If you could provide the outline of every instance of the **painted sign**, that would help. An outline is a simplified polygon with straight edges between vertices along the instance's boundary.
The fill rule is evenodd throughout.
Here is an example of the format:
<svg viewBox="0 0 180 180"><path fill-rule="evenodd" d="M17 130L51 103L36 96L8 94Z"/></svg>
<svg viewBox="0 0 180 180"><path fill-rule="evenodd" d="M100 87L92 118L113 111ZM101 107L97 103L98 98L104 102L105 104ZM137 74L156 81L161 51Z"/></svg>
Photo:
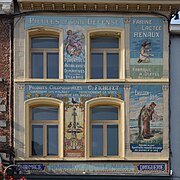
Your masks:
<svg viewBox="0 0 180 180"><path fill-rule="evenodd" d="M124 98L124 89L123 85L119 84L70 84L26 84L25 87L25 100L36 97L50 97L54 98L61 99L69 103L74 104L73 102L75 101L81 103L85 98L87 101L88 97L90 99L96 97L115 97L119 98L123 100Z"/></svg>
<svg viewBox="0 0 180 180"><path fill-rule="evenodd" d="M124 18L120 17L86 16L26 16L25 19L25 29L39 26L52 27L63 29L64 33L63 37L64 41L64 79L78 79L82 80L85 79L85 70L86 54L85 48L87 44L86 40L87 35L87 31L92 28L125 28L124 22ZM163 18L147 17L137 17L130 19L130 74L131 78L136 79L157 79L162 78L163 74Z"/></svg>
<svg viewBox="0 0 180 180"><path fill-rule="evenodd" d="M162 87L161 85L153 86L150 85L144 86L131 85L130 106L130 148L132 152L161 152L163 149L163 96Z"/></svg>
<svg viewBox="0 0 180 180"><path fill-rule="evenodd" d="M158 18L138 17L136 18L131 18L130 35L130 74L131 78L136 79L155 79L162 78L163 74L163 18Z"/></svg>
<svg viewBox="0 0 180 180"><path fill-rule="evenodd" d="M45 167L45 165L41 164L18 164L18 167L20 167L20 169L24 171L28 170L33 171L44 171Z"/></svg>
<svg viewBox="0 0 180 180"><path fill-rule="evenodd" d="M124 100L124 86L120 84L77 84L25 84L25 100L32 98L43 97L47 97L56 98L64 101L65 113L65 155L69 157L83 157L84 155L84 105L86 101L96 97L114 97L119 99ZM129 126L130 130L130 148L132 152L161 152L163 149L163 98L162 85L131 85L130 104L129 112L130 112L130 122Z"/></svg>
<svg viewBox="0 0 180 180"><path fill-rule="evenodd" d="M96 163L94 162L77 162L79 163L71 162L64 162L58 163L60 162L56 163L49 163L35 164L34 162L34 166L31 162L31 164L24 163L26 164L21 163L17 165L26 172L26 170L31 174L37 173L40 174L68 174L68 175L73 174L80 174L84 173L84 174L88 173L88 175L103 174L103 175L108 174L118 175L125 174L129 174L127 173L136 175L148 174L146 173L153 175L168 175L168 163L153 163L145 162L141 163L137 162L128 163L122 162L116 162L112 163L108 162L105 163L101 162Z"/></svg>
<svg viewBox="0 0 180 180"><path fill-rule="evenodd" d="M119 84L90 84L83 85L79 84L60 84L62 85L56 84L25 84L25 100L32 98L43 97L49 97L59 99L64 101L65 117L64 126L65 130L64 139L64 157L84 157L85 153L85 140L84 136L85 136L84 132L85 122L84 117L85 101L97 97L113 97L118 98L122 100L124 99L124 89L123 85Z"/></svg>
<svg viewBox="0 0 180 180"><path fill-rule="evenodd" d="M39 26L47 26L59 28L63 28L71 26L73 27L76 26L80 26L85 28L98 27L116 27L123 28L124 26L123 18L119 17L115 17L111 16L112 17L102 16L66 16L60 15L62 16L26 16L25 19L25 29Z"/></svg>
<svg viewBox="0 0 180 180"><path fill-rule="evenodd" d="M138 170L142 172L151 171L166 171L166 164L159 163L161 164L139 164L138 166Z"/></svg>
<svg viewBox="0 0 180 180"><path fill-rule="evenodd" d="M77 28L73 27L73 29L69 28L66 30L64 38L64 79L85 79L85 33L82 28Z"/></svg>
<svg viewBox="0 0 180 180"><path fill-rule="evenodd" d="M87 30L91 29L92 28L124 28L124 19L120 17L86 16L26 16L25 19L25 29L26 29L39 26L52 27L63 29L64 33L64 79L81 79L79 80L85 79L85 59L86 55L85 53L85 49L87 42L86 43Z"/></svg>
<svg viewBox="0 0 180 180"><path fill-rule="evenodd" d="M77 103L76 105L67 107L66 105L65 110L65 128L64 126L65 131L64 148L64 156L67 157L83 157L85 156L84 152L85 153L84 131L85 127L84 116L84 107L81 103L79 104Z"/></svg>

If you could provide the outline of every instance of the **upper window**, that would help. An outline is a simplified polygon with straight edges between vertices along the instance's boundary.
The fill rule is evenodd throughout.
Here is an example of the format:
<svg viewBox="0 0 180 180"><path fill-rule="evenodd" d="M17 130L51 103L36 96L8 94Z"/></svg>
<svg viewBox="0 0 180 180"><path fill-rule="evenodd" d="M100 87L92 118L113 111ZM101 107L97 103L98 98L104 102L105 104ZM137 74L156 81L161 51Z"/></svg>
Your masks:
<svg viewBox="0 0 180 180"><path fill-rule="evenodd" d="M26 54L27 54L25 62L25 78L29 80L34 81L47 80L56 81L63 80L63 39L62 30L60 29L49 28L43 27L38 27L27 31L27 33Z"/></svg>
<svg viewBox="0 0 180 180"><path fill-rule="evenodd" d="M31 78L50 79L58 79L59 77L59 39L56 37L52 37L45 36L41 37L32 37L31 40Z"/></svg>
<svg viewBox="0 0 180 180"><path fill-rule="evenodd" d="M106 31L108 32L96 32L90 33L90 41L89 56L88 79L94 80L99 79L103 80L104 79L114 80L123 79L122 74L123 68L122 59L121 40L122 42L121 35L119 32L110 32Z"/></svg>

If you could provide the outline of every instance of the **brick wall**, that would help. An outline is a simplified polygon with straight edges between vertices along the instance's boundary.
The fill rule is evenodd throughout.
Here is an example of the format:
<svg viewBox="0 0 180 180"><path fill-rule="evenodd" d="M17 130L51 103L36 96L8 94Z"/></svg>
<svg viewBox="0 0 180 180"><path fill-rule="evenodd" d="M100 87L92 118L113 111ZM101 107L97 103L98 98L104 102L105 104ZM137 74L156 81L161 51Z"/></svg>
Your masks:
<svg viewBox="0 0 180 180"><path fill-rule="evenodd" d="M12 131L11 132L12 126L12 97L12 92L11 90L12 88L10 79L11 75L11 63L10 65L11 59L11 19L6 17L1 16L3 17L0 17L0 76L3 80L0 84L0 111L1 109L0 116L0 153L4 153L8 154L10 149L12 145L11 143Z"/></svg>

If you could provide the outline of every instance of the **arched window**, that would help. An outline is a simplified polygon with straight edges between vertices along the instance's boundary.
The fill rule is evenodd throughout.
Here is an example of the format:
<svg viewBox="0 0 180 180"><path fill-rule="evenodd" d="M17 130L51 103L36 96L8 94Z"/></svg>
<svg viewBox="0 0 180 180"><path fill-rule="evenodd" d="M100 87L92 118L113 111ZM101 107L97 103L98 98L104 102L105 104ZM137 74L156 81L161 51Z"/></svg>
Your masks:
<svg viewBox="0 0 180 180"><path fill-rule="evenodd" d="M91 156L105 156L103 157L110 156L118 156L119 152L118 147L118 123L118 107L110 105L98 105L91 108L91 117L90 121L91 131Z"/></svg>
<svg viewBox="0 0 180 180"><path fill-rule="evenodd" d="M31 63L31 72L30 76L31 78L52 79L58 79L59 77L59 38L54 36L36 36L31 38L31 51L30 55Z"/></svg>
<svg viewBox="0 0 180 180"><path fill-rule="evenodd" d="M41 104L43 105L33 106L32 106L30 110L31 116L30 122L31 126L31 155L34 156L57 156L58 154L58 107L54 106L45 105Z"/></svg>
<svg viewBox="0 0 180 180"><path fill-rule="evenodd" d="M102 80L100 81L107 80L108 78L109 81L122 80L124 79L124 51L123 32L120 31L122 30L110 30L106 29L108 30L98 30L90 32L88 37L89 37L89 51L88 62L88 79L91 81Z"/></svg>
<svg viewBox="0 0 180 180"><path fill-rule="evenodd" d="M87 156L90 158L99 158L97 157L106 158L119 158L123 156L123 152L124 146L123 141L124 141L122 132L124 124L123 115L124 104L121 100L114 98L97 98L88 102L87 101L87 106L88 110L87 115L87 130L89 134L87 137Z"/></svg>
<svg viewBox="0 0 180 180"><path fill-rule="evenodd" d="M38 101L38 99L32 100L31 101L26 103L27 115L26 121L28 121L26 128L29 133L29 137L27 137L27 151L28 157L57 157L57 158L64 155L62 155L63 142L62 138L63 120L63 116L62 103L57 100L43 98L42 100L40 97Z"/></svg>
<svg viewBox="0 0 180 180"><path fill-rule="evenodd" d="M37 27L32 30L27 31L27 47L26 45L27 57L25 62L26 66L25 73L25 77L32 80L36 80L40 79L47 80L51 79L52 80L56 80L63 79L63 36L61 30L56 29L40 28Z"/></svg>

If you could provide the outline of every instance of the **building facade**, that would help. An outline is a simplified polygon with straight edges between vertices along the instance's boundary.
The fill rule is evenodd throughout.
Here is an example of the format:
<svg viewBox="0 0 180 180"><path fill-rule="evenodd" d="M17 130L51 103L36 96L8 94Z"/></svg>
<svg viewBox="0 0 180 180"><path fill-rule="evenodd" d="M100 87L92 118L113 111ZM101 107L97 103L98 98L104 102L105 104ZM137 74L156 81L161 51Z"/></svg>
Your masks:
<svg viewBox="0 0 180 180"><path fill-rule="evenodd" d="M169 178L171 174L170 168L169 129L169 16L177 11L180 4L176 1L164 1L159 4L155 1L148 2L138 1L113 1L109 3L105 1L93 1L89 3L78 1L72 3L68 1L61 2L57 1L33 1L19 0L18 3L20 12L16 14L14 26L14 98L14 131L15 163L21 166L23 172L36 176L48 175L69 176L79 175L83 177L87 176L91 177L107 175L118 176L150 177Z"/></svg>
<svg viewBox="0 0 180 180"><path fill-rule="evenodd" d="M180 85L177 77L179 77L179 53L178 48L180 44L180 24L176 23L179 21L177 20L178 21L173 21L173 24L171 24L171 40L170 59L170 80L171 78L170 85L170 109L171 113L170 120L170 132L171 152L171 164L173 175L173 180L177 180L180 178L180 174L178 166L179 166L179 160L178 154L180 146L180 142L176 140L178 139L180 135L179 126L179 122L178 120L180 116L179 111L179 104L180 100L178 96L177 97L180 87Z"/></svg>
<svg viewBox="0 0 180 180"><path fill-rule="evenodd" d="M12 28L13 22L12 18L11 13L13 13L13 5L12 0L2 0L0 3L0 57L0 152L1 158L5 159L6 160L10 160L13 155L13 135L12 131L13 127L13 95L13 86L12 73L11 75L12 69L12 56L13 58L12 49Z"/></svg>

